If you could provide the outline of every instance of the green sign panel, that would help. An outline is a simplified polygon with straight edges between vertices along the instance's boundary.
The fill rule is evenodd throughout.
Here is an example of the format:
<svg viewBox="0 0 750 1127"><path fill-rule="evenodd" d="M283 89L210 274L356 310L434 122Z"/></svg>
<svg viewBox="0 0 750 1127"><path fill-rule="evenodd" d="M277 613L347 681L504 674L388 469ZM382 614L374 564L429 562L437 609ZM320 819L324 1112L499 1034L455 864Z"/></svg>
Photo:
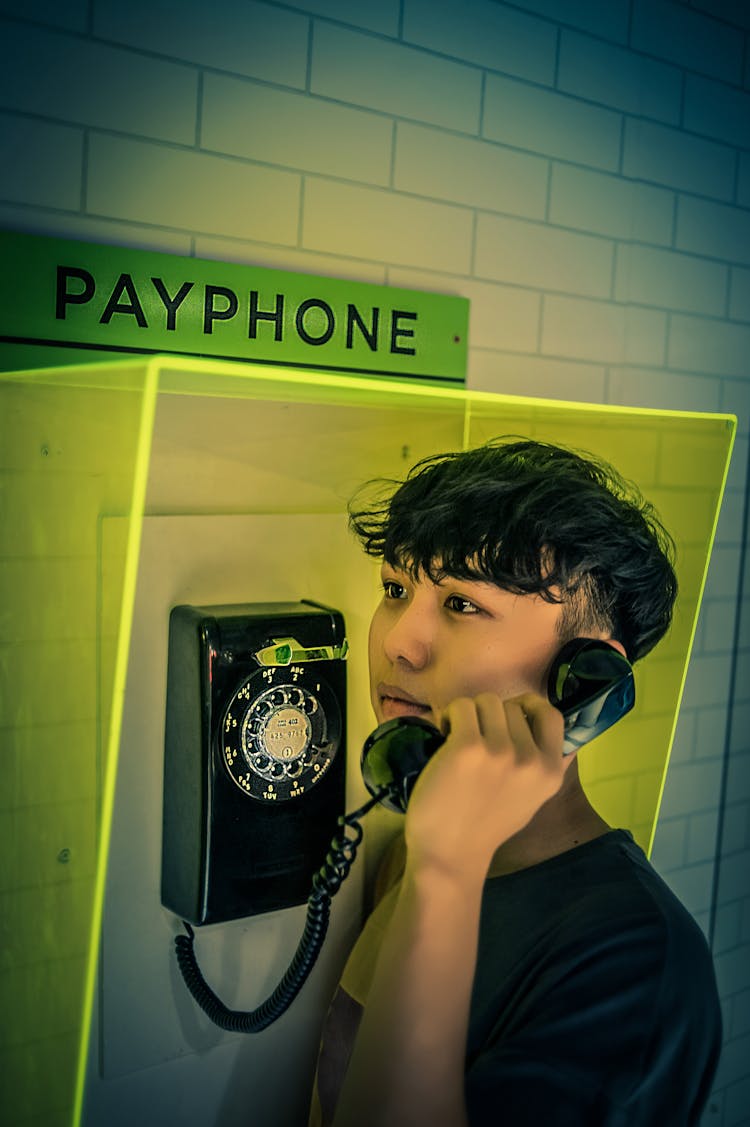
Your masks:
<svg viewBox="0 0 750 1127"><path fill-rule="evenodd" d="M126 353L165 353L404 377L459 384L465 381L469 303L467 299L242 265L0 231L0 337L5 368L19 366L15 358L33 345L34 365L74 362Z"/></svg>

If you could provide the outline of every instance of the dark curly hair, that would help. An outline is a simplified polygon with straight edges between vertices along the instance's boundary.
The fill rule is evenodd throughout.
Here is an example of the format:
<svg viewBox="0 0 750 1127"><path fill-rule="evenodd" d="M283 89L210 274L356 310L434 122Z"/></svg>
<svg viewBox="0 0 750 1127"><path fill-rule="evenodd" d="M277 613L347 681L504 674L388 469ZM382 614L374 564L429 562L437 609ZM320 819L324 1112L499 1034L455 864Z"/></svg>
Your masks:
<svg viewBox="0 0 750 1127"><path fill-rule="evenodd" d="M605 630L622 643L631 662L650 652L668 629L677 591L673 540L635 485L624 480L611 465L590 455L542 442L505 436L474 449L428 457L415 464L404 481L380 480L367 483L349 503L349 523L367 553L408 571L414 579L423 573L435 582L447 576L489 582L515 594L536 593L548 601L563 603L559 628L563 641L589 629Z"/></svg>

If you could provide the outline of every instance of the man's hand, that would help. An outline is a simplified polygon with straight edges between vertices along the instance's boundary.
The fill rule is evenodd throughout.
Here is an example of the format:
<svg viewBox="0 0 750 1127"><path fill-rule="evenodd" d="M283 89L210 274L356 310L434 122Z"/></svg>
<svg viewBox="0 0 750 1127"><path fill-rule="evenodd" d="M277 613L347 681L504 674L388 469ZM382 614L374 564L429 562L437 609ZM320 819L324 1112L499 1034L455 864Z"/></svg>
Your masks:
<svg viewBox="0 0 750 1127"><path fill-rule="evenodd" d="M563 723L561 714L539 695L529 693L505 702L492 693L453 701L442 718L449 737L420 775L408 805L405 826L407 862L391 922L382 947L335 1120L339 1127L467 1127L464 1093L464 1058L484 880L496 849L527 824L542 805L559 790L568 762L563 756Z"/></svg>
<svg viewBox="0 0 750 1127"><path fill-rule="evenodd" d="M560 712L539 694L529 693L505 701L490 692L472 698L458 698L449 705L442 717L442 728L449 733L445 743L425 767L408 802L405 831L409 866L414 871L437 871L463 881L483 882L496 849L526 825L543 804L560 789L566 769L575 756L563 757L563 720Z"/></svg>

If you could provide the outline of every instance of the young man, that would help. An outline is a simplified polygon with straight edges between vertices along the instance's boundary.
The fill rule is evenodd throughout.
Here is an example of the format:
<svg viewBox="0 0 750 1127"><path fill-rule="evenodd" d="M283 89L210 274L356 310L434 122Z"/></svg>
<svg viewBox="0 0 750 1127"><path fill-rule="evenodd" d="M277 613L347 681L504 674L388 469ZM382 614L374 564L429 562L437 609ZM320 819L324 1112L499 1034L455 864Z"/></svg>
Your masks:
<svg viewBox="0 0 750 1127"><path fill-rule="evenodd" d="M448 738L419 778L406 813L404 872L372 914L351 956L324 1030L311 1122L347 1127L471 1127L529 1124L550 1127L681 1127L698 1122L718 1060L722 1026L711 958L700 929L651 867L627 831L609 827L583 794L575 755L563 758L563 717L546 701L547 672L564 641L580 636L606 640L634 662L649 652L668 628L676 591L669 539L651 509L611 468L553 446L524 439L425 460L391 495L352 513L352 525L368 553L383 558L383 598L373 617L370 638L371 693L376 718L421 715L443 729Z"/></svg>

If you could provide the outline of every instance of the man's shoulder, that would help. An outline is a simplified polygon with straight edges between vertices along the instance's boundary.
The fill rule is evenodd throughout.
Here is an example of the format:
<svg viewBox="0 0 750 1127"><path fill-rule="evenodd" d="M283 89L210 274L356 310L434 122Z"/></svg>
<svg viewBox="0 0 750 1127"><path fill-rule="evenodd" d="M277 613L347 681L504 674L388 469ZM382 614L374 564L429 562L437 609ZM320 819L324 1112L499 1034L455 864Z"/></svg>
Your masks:
<svg viewBox="0 0 750 1127"><path fill-rule="evenodd" d="M713 1053L720 1040L721 1018L710 949L699 926L626 831L613 831L569 854L489 883L483 913L469 1043L472 1052L481 1053L493 1044L508 1052L520 1039L544 1040L544 1031L580 1025L603 1054L608 1044L613 1058L624 1053L641 1053L644 1028L653 1030L654 1044L643 1047L643 1052L661 1053L670 1040L699 1055Z"/></svg>
<svg viewBox="0 0 750 1127"><path fill-rule="evenodd" d="M629 947L632 959L639 948L656 962L667 953L683 952L686 960L697 959L708 968L712 964L706 940L698 924L626 830L615 830L531 868L487 882L483 907L483 926L494 932L511 913L524 935L523 948L552 946L559 951L568 950L584 936L589 952L598 943L610 950L638 942L637 947Z"/></svg>

